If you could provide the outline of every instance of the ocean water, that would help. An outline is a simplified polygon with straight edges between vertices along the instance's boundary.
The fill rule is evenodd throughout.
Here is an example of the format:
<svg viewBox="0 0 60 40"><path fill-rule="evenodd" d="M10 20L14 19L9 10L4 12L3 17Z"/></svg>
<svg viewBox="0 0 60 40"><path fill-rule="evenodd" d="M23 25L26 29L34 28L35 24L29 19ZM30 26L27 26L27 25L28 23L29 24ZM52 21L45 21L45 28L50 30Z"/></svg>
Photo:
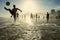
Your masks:
<svg viewBox="0 0 60 40"><path fill-rule="evenodd" d="M41 19L37 20L33 19L29 20L31 19L25 20L21 21L23 20L21 20L15 23L14 24L13 19L9 18L0 17L0 40L60 40L60 20L55 19L49 20L48 24L46 20L39 20Z"/></svg>

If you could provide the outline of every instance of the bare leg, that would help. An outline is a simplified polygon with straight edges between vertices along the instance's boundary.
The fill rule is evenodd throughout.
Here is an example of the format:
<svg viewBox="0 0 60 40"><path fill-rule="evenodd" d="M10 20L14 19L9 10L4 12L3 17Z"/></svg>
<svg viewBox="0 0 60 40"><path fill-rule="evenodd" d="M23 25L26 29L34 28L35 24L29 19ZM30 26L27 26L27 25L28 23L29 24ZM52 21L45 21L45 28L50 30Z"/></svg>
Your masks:
<svg viewBox="0 0 60 40"><path fill-rule="evenodd" d="M16 22L16 15L14 15L14 22Z"/></svg>

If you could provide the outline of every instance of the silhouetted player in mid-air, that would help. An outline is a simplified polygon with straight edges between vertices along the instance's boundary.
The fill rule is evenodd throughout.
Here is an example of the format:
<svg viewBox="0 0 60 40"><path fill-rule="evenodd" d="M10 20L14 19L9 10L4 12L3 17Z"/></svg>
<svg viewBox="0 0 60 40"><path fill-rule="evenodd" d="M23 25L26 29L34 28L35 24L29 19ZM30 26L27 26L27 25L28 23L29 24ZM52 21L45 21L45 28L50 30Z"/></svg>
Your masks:
<svg viewBox="0 0 60 40"><path fill-rule="evenodd" d="M8 8L4 7L5 10L9 11L12 16L11 17L13 16L14 20L14 22L15 22L18 16L17 10L19 10L21 12L23 11L17 8L15 7L17 6L13 5L13 9L12 10L10 9L6 9Z"/></svg>
<svg viewBox="0 0 60 40"><path fill-rule="evenodd" d="M49 13L47 11L46 19L47 17L47 23L49 20Z"/></svg>

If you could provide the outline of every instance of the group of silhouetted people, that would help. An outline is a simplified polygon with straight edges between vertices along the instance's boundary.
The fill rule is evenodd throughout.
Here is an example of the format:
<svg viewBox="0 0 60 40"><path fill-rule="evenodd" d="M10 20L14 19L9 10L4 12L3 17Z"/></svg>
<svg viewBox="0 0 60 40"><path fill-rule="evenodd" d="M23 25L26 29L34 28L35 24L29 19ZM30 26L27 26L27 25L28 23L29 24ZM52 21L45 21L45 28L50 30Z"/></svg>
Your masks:
<svg viewBox="0 0 60 40"><path fill-rule="evenodd" d="M14 23L19 16L19 14L17 12L18 9L21 13L23 11L17 8L16 7L14 4L12 10L5 7L3 8L6 10L10 12L12 18L13 16L14 20Z"/></svg>
<svg viewBox="0 0 60 40"><path fill-rule="evenodd" d="M19 14L17 12L18 9L21 13L23 11L17 8L16 7L14 4L12 10L5 7L3 8L6 10L10 12L12 18L13 17L14 18L14 22L16 22L16 20L19 16ZM46 17L48 23L49 20L49 13L47 11ZM31 18L33 18L32 12L31 14ZM37 19L37 15L36 13L36 17Z"/></svg>
<svg viewBox="0 0 60 40"><path fill-rule="evenodd" d="M49 20L49 13L47 12L46 17L47 23ZM37 13L35 16L37 21L37 18L40 18L40 16L38 16ZM31 18L33 18L33 14L31 13L30 17L31 15ZM43 20L45 18L43 15Z"/></svg>

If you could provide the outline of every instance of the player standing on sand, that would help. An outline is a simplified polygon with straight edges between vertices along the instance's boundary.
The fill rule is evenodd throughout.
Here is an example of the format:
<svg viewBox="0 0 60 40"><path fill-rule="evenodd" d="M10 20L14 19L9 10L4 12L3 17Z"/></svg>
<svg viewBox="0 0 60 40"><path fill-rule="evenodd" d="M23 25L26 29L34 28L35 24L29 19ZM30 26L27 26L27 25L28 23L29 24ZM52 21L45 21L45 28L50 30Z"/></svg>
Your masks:
<svg viewBox="0 0 60 40"><path fill-rule="evenodd" d="M13 5L13 9L12 10L10 9L6 9L8 8L4 7L5 10L9 11L12 16L11 17L13 16L14 20L15 23L16 21L16 20L19 15L18 16L17 11L18 9L21 13L23 11L17 8L15 7L17 6ZM6 5L9 6L10 4L10 2L6 2Z"/></svg>

